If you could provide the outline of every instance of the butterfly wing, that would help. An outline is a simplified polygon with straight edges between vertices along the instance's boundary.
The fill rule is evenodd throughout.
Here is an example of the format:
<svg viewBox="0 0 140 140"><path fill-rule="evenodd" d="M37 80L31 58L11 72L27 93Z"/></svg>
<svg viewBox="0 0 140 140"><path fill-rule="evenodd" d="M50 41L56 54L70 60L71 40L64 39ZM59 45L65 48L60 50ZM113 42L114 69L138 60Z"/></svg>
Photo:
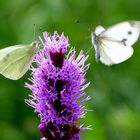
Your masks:
<svg viewBox="0 0 140 140"><path fill-rule="evenodd" d="M34 57L34 53L35 49L33 45L15 45L17 46L13 46L0 50L0 73L7 78L14 80L16 80L22 77L26 72L29 68L31 64Z"/></svg>
<svg viewBox="0 0 140 140"><path fill-rule="evenodd" d="M98 36L98 44L96 44L98 48L98 50L100 57L100 61L105 64L108 65L117 64L122 62L126 60L131 57L133 53L133 48L130 46L132 45L136 42L139 36L140 32L140 22L138 21L132 21L128 22L123 22L115 25L101 32Z"/></svg>
<svg viewBox="0 0 140 140"><path fill-rule="evenodd" d="M102 26L100 25L95 28L95 32L94 32L97 36L103 32L104 30L105 32L105 28Z"/></svg>
<svg viewBox="0 0 140 140"><path fill-rule="evenodd" d="M126 45L133 45L137 40L139 36L140 32L140 21L129 21L127 22L123 22L115 25L107 29L102 32L101 33L99 36L100 38L104 38L105 39L118 41L123 42L125 42Z"/></svg>
<svg viewBox="0 0 140 140"><path fill-rule="evenodd" d="M122 62L126 60L131 57L133 53L133 49L132 47L127 45L126 47L122 42L118 42L107 40L103 40L100 47L99 46L100 50L100 60L103 64L108 65L117 64Z"/></svg>

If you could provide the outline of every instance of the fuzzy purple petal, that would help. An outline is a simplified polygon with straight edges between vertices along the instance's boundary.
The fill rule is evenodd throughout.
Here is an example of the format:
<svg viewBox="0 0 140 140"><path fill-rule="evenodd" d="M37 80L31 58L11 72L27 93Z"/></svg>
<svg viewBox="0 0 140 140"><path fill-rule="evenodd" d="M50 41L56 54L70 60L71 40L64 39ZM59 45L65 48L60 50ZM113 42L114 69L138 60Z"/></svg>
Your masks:
<svg viewBox="0 0 140 140"><path fill-rule="evenodd" d="M85 116L86 110L83 103L91 98L87 97L83 91L89 85L84 77L86 73L86 71L89 67L89 65L85 65L85 61L89 58L84 56L83 52L82 50L76 59L76 52L74 48L71 48L68 54L66 56L65 54L69 46L68 39L63 33L60 37L56 31L52 37L48 32L43 32L44 39L40 39L44 48L36 54L36 58L35 62L37 63L37 68L32 67L32 78L29 80L33 82L30 84L26 83L26 87L30 89L32 92L29 99L26 100L26 103L35 109L35 112L39 115L41 123L38 127L42 133L44 137L41 139L52 140L80 140L80 133L83 129L77 125L77 120Z"/></svg>

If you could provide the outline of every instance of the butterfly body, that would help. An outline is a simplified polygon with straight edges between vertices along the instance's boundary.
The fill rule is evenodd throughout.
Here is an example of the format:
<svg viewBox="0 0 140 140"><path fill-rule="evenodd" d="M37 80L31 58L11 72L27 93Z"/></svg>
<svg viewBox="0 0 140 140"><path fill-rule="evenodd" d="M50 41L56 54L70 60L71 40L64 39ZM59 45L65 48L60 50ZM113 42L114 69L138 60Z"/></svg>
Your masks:
<svg viewBox="0 0 140 140"><path fill-rule="evenodd" d="M108 65L117 64L122 62L126 60L132 56L133 52L133 48L131 47L137 40L139 36L140 32L140 22L138 21L132 21L128 22L123 22L113 26L107 29L105 29L101 26L97 26L94 33L92 31L91 35L92 43L95 49L96 55L96 59L97 61L101 61L103 64Z"/></svg>
<svg viewBox="0 0 140 140"><path fill-rule="evenodd" d="M94 45L95 51L96 49L96 53L95 58L96 56L96 61L99 61L100 59L100 54L99 47L101 43L99 38L94 32L93 35L93 41L92 41Z"/></svg>

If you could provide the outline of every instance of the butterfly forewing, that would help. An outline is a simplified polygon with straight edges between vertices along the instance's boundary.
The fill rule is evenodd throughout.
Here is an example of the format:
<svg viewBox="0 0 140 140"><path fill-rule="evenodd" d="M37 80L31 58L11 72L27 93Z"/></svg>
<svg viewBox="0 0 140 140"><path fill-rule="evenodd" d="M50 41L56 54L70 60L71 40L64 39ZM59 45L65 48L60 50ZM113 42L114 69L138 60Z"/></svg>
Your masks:
<svg viewBox="0 0 140 140"><path fill-rule="evenodd" d="M138 21L132 21L128 22L123 22L115 25L109 28L102 32L99 36L101 38L106 38L104 39L119 41L125 43L125 45L133 45L137 40L139 36L140 30L140 22Z"/></svg>
<svg viewBox="0 0 140 140"><path fill-rule="evenodd" d="M0 50L0 73L6 77L7 78L14 80L16 80L22 77L26 72L29 68L29 67L31 64L34 57L34 53L35 47L32 45L15 45L17 46L13 46Z"/></svg>

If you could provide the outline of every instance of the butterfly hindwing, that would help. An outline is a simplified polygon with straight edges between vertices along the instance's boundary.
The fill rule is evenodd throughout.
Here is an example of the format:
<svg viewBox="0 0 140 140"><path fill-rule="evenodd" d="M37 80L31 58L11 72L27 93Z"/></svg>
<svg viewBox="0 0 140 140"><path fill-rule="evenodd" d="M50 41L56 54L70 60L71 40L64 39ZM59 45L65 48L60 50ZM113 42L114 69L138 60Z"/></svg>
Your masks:
<svg viewBox="0 0 140 140"><path fill-rule="evenodd" d="M103 64L108 65L117 64L122 62L126 60L132 56L133 52L133 48L130 46L124 46L124 44L120 42L120 43L112 41L104 40L104 41L100 47L101 47L100 50L100 60Z"/></svg>

